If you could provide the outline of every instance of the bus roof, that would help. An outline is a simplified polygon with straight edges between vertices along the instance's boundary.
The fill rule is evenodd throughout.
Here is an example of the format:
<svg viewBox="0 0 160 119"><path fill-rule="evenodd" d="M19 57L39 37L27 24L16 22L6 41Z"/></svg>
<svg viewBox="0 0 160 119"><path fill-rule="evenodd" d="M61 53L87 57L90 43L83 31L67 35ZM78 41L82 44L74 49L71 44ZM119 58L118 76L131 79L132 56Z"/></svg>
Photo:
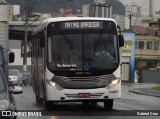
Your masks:
<svg viewBox="0 0 160 119"><path fill-rule="evenodd" d="M75 20L75 21L78 20L100 20L109 21L113 21L117 26L117 24L114 19L110 18L106 18L94 17L57 17L53 18L50 18L46 19L43 21L36 27L35 28L33 31L33 33L37 31L40 31L46 27L49 23L54 22L68 21Z"/></svg>
<svg viewBox="0 0 160 119"><path fill-rule="evenodd" d="M51 22L64 21L77 20L105 20L114 21L115 23L115 20L110 18L106 18L92 17L56 17L54 18L50 18L46 19L41 23L46 22Z"/></svg>

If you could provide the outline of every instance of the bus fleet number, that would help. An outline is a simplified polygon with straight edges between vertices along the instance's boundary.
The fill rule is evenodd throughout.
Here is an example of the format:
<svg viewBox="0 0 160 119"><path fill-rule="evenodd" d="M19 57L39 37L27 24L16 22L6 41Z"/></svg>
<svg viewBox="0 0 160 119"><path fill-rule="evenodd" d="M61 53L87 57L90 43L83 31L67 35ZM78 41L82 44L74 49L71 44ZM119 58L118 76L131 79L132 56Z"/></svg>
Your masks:
<svg viewBox="0 0 160 119"><path fill-rule="evenodd" d="M115 91L109 91L109 93L118 93L118 90L113 90Z"/></svg>

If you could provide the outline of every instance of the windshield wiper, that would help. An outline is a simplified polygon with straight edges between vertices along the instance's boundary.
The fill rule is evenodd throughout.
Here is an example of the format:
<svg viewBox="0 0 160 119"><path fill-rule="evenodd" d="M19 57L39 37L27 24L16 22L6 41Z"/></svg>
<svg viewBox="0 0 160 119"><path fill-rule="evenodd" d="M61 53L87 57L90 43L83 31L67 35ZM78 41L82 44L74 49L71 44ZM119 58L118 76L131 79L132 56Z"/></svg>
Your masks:
<svg viewBox="0 0 160 119"><path fill-rule="evenodd" d="M73 45L66 35L67 34L63 34L63 36L68 45L70 49L73 49Z"/></svg>
<svg viewBox="0 0 160 119"><path fill-rule="evenodd" d="M101 39L103 34L101 32L98 37L97 42L95 44L94 51L96 51L96 49L97 49Z"/></svg>
<svg viewBox="0 0 160 119"><path fill-rule="evenodd" d="M72 43L68 38L66 34L63 34L63 36L70 49L72 49L72 51L73 55L72 53L73 59L72 58L71 62L74 62L74 57L75 57L73 45L73 41Z"/></svg>

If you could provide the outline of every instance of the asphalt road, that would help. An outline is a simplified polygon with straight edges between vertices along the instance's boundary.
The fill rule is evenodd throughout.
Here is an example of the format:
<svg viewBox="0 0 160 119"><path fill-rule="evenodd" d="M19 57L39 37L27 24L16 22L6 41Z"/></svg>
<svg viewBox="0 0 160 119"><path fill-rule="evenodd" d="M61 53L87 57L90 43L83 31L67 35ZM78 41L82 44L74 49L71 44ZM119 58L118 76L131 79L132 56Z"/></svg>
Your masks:
<svg viewBox="0 0 160 119"><path fill-rule="evenodd" d="M120 99L116 99L114 102L113 110L109 111L103 109L103 103L99 103L96 105L92 105L84 106L80 103L68 103L58 104L54 106L53 111L52 111L48 113L47 111L42 111L42 114L46 114L47 112L47 116L37 117L29 116L31 117L22 116L18 116L18 119L76 119L105 119L103 118L112 119L160 119L160 102L160 98L136 94L129 92L129 90L133 88L146 87L151 87L155 85L153 84L126 84L122 85L122 98ZM44 105L38 106L35 102L35 96L32 90L32 87L28 86L23 86L23 94L21 94L15 95L15 97L17 105L17 109L25 111L26 110L31 111L33 110L38 112L42 110L45 110ZM144 114L148 115L149 113L149 116L143 116L139 114ZM159 116L155 116L150 114L158 114ZM136 115L140 115L141 116L136 116Z"/></svg>

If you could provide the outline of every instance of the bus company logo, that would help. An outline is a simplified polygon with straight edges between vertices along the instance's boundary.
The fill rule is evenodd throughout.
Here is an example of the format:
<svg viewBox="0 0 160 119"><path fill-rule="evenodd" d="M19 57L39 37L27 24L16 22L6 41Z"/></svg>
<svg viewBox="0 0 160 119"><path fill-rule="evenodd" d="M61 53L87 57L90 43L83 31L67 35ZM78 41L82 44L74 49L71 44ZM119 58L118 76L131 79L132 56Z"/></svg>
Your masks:
<svg viewBox="0 0 160 119"><path fill-rule="evenodd" d="M6 117L17 116L42 116L42 112L39 112L35 111L37 112L33 111L22 112L24 111L20 112L10 111L2 111L2 117Z"/></svg>
<svg viewBox="0 0 160 119"><path fill-rule="evenodd" d="M11 111L2 111L2 116L11 116Z"/></svg>

